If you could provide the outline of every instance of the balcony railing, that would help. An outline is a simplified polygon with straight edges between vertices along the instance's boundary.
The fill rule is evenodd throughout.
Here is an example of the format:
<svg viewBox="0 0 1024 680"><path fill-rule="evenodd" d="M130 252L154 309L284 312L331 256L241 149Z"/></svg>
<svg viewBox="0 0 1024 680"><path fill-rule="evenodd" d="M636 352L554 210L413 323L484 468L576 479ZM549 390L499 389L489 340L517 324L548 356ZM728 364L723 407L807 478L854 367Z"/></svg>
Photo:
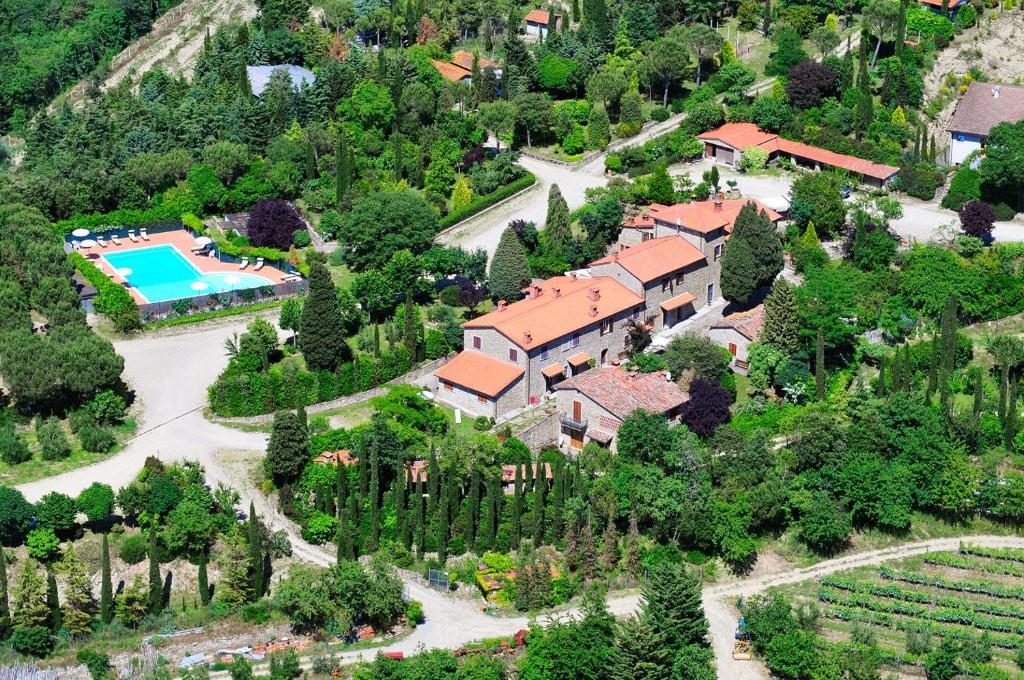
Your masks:
<svg viewBox="0 0 1024 680"><path fill-rule="evenodd" d="M582 419L578 420L569 415L562 413L559 414L560 424L568 428L581 431L586 429L587 425L587 419Z"/></svg>

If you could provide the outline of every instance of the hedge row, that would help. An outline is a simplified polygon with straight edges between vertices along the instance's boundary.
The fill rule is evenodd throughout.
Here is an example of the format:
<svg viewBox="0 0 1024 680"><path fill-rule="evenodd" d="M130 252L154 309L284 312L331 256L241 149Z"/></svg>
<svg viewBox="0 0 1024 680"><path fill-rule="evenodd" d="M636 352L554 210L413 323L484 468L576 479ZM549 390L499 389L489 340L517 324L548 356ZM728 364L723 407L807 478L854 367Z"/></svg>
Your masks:
<svg viewBox="0 0 1024 680"><path fill-rule="evenodd" d="M391 352L382 352L379 358L366 355L360 355L334 372L322 371L315 373L306 371L288 372L273 369L267 372L254 372L234 371L229 367L208 390L211 408L217 415L225 417L253 416L327 401L369 390L407 373L412 366L409 354L403 345L397 345Z"/></svg>
<svg viewBox="0 0 1024 680"><path fill-rule="evenodd" d="M821 608L822 615L827 618L844 621L864 623L904 631L910 629L925 630L934 635L947 636L963 639L970 639L977 638L978 634L970 627L940 625L926 621L911 621L897 620L893 615L851 607L839 606ZM989 635L993 646L1005 649L1018 649L1021 639L1012 635L997 635Z"/></svg>
<svg viewBox="0 0 1024 680"><path fill-rule="evenodd" d="M960 543L959 552L964 555L970 555L1005 561L1024 563L1024 549L1006 548L993 548L969 544Z"/></svg>
<svg viewBox="0 0 1024 680"><path fill-rule="evenodd" d="M842 577L828 576L821 579L821 585L838 590L870 595L883 598L947 608L968 610L972 612L1008 618L1024 619L1024 608L1015 605L969 600L962 597L936 594L900 587L892 583L882 584L858 581Z"/></svg>
<svg viewBox="0 0 1024 680"><path fill-rule="evenodd" d="M78 252L71 252L68 257L86 281L96 288L98 294L94 302L94 307L97 312L104 314L111 318L117 330L124 332L136 330L141 326L139 309L133 297L124 287L114 282Z"/></svg>
<svg viewBox="0 0 1024 680"><path fill-rule="evenodd" d="M931 553L924 556L923 560L926 564L930 564L968 570L980 571L997 574L1024 577L1024 567L1012 563L1008 564L997 562L986 562L950 553Z"/></svg>
<svg viewBox="0 0 1024 680"><path fill-rule="evenodd" d="M84 228L94 232L118 229L128 226L143 225L171 221L180 221L181 216L177 207L173 205L157 205L145 210L131 209L121 209L106 213L96 213L75 216L55 223L54 228L62 235L66 235L79 228Z"/></svg>
<svg viewBox="0 0 1024 680"><path fill-rule="evenodd" d="M460 210L451 212L439 220L439 228L443 230L452 226L533 185L536 181L536 176L528 172L525 176L489 194L474 198L470 204Z"/></svg>
<svg viewBox="0 0 1024 680"><path fill-rule="evenodd" d="M1015 586L983 581L970 581L951 579L940 576L935 576L918 572L899 571L883 565L879 569L881 578L958 592L981 594L1004 599L1016 599L1024 601L1024 588Z"/></svg>
<svg viewBox="0 0 1024 680"><path fill-rule="evenodd" d="M146 330L152 330L160 328L177 326L200 322L218 318L250 313L282 306L287 299L278 299L259 303L245 304L208 311L161 319L145 323L142 328Z"/></svg>

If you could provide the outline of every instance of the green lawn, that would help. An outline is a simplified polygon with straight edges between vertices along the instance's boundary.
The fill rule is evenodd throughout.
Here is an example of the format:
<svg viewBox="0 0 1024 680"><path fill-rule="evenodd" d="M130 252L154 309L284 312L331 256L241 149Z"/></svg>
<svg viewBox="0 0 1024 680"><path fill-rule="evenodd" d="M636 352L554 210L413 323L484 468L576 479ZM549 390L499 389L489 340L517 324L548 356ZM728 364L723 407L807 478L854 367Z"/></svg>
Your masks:
<svg viewBox="0 0 1024 680"><path fill-rule="evenodd" d="M128 417L123 423L113 429L117 444L109 451L105 453L86 452L80 448L74 436L66 429L66 434L73 450L68 458L55 461L41 460L38 451L38 445L34 428L18 431L34 454L33 460L17 465L0 462L0 484L14 486L40 479L66 473L101 461L117 453L124 447L124 442L138 429L134 419Z"/></svg>

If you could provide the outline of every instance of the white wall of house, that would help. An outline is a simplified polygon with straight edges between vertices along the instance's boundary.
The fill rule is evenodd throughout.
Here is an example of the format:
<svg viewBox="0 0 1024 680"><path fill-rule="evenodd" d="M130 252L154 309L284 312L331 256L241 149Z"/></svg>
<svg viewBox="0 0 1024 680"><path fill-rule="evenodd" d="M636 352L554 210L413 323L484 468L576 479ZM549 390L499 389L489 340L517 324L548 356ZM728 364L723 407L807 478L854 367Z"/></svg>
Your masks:
<svg viewBox="0 0 1024 680"><path fill-rule="evenodd" d="M733 363L737 360L744 362L748 362L748 352L750 341L748 338L733 328L724 327L720 328L710 328L708 332L709 337L715 342L721 346L729 350L734 359Z"/></svg>
<svg viewBox="0 0 1024 680"><path fill-rule="evenodd" d="M957 132L950 132L950 164L962 164L969 154L982 148L985 138L979 135Z"/></svg>

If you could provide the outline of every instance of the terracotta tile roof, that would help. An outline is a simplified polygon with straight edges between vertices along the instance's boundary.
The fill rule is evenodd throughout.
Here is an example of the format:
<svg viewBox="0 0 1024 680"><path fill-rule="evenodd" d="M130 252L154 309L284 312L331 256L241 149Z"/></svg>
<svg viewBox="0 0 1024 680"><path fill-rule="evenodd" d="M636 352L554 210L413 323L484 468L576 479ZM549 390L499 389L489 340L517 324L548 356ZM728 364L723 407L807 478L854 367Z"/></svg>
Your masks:
<svg viewBox="0 0 1024 680"><path fill-rule="evenodd" d="M851 171L862 175L885 180L898 173L899 168L875 163L867 160L788 140L761 130L753 123L728 123L718 128L696 136L703 141L720 141L736 149L742 150L754 146L759 146L770 152L779 151Z"/></svg>
<svg viewBox="0 0 1024 680"><path fill-rule="evenodd" d="M351 451L343 449L332 452L325 452L313 458L311 462L329 465L336 466L340 463L343 465L351 465L357 462L357 457L351 455Z"/></svg>
<svg viewBox="0 0 1024 680"><path fill-rule="evenodd" d="M583 365L589 362L591 359L590 355L585 352L581 352L573 356L568 359L568 363L573 366L576 367Z"/></svg>
<svg viewBox="0 0 1024 680"><path fill-rule="evenodd" d="M764 322L764 306L762 304L742 312L737 312L726 317L712 326L712 328L732 328L751 341L757 341Z"/></svg>
<svg viewBox="0 0 1024 680"><path fill-rule="evenodd" d="M1016 122L1024 119L1024 87L1000 84L972 82L959 102L947 128L950 132L959 132L987 136L992 127L1002 122ZM999 97L994 96L995 87L999 88Z"/></svg>
<svg viewBox="0 0 1024 680"><path fill-rule="evenodd" d="M549 378L552 378L565 375L565 368L561 363L557 363L548 366L542 369L542 374Z"/></svg>
<svg viewBox="0 0 1024 680"><path fill-rule="evenodd" d="M727 123L721 127L696 135L699 140L715 140L720 141L736 149L742 150L752 146L758 146L775 139L777 135L763 131L752 123Z"/></svg>
<svg viewBox="0 0 1024 680"><path fill-rule="evenodd" d="M654 219L650 215L644 214L639 214L624 220L622 227L625 228L640 228L638 229L650 228L654 226Z"/></svg>
<svg viewBox="0 0 1024 680"><path fill-rule="evenodd" d="M547 25L549 21L549 12L545 10L533 9L525 16L525 21L538 24ZM555 17L560 17L561 15L556 13Z"/></svg>
<svg viewBox="0 0 1024 680"><path fill-rule="evenodd" d="M463 328L493 328L521 348L529 350L579 331L613 315L643 304L644 299L610 277L602 276L590 278L562 276L548 279L532 287L533 291L527 298L462 324Z"/></svg>
<svg viewBox="0 0 1024 680"><path fill-rule="evenodd" d="M451 63L466 70L471 73L474 59L474 54L464 50L460 50L453 53ZM495 69L500 68L499 64L481 55L477 57L479 69L491 68Z"/></svg>
<svg viewBox="0 0 1024 680"><path fill-rule="evenodd" d="M782 218L780 214L754 199L724 199L716 207L716 200L711 200L678 204L667 206L656 204L651 206L650 215L656 220L669 226L682 227L704 234L723 228L730 234L741 207L752 202L759 211L764 211L774 223Z"/></svg>
<svg viewBox="0 0 1024 680"><path fill-rule="evenodd" d="M706 262L706 256L679 234L665 237L650 239L590 263L590 266L617 263L643 283L647 283L699 262Z"/></svg>
<svg viewBox="0 0 1024 680"><path fill-rule="evenodd" d="M921 3L931 5L937 7L942 7L942 0L919 0ZM949 0L948 4L948 8L952 10L956 8L961 4L961 0Z"/></svg>
<svg viewBox="0 0 1024 680"><path fill-rule="evenodd" d="M665 311L670 311L678 308L686 304L693 302L696 298L692 293L687 292L669 299L661 303L660 308Z"/></svg>
<svg viewBox="0 0 1024 680"><path fill-rule="evenodd" d="M465 78L471 78L471 71L456 64L449 63L436 60L431 60L435 67L442 76L451 81L457 82Z"/></svg>
<svg viewBox="0 0 1024 680"><path fill-rule="evenodd" d="M796 155L813 161L845 169L858 174L883 180L887 180L899 172L898 167L875 163L871 161L848 155L836 153L825 149L781 138L776 139L778 149L784 153Z"/></svg>
<svg viewBox="0 0 1024 680"><path fill-rule="evenodd" d="M577 390L621 419L639 409L658 414L665 413L689 400L689 395L675 383L666 379L665 372L636 373L617 367L603 367L586 371L555 385L555 390Z"/></svg>
<svg viewBox="0 0 1024 680"><path fill-rule="evenodd" d="M433 374L440 380L452 383L490 397L496 397L524 374L525 369L490 357L481 353L467 350L460 353Z"/></svg>
<svg viewBox="0 0 1024 680"><path fill-rule="evenodd" d="M429 461L418 459L406 464L406 468L411 474L411 480L413 484L418 483L421 479L425 482L428 478ZM515 477L515 471L517 466L513 464L504 464L501 466L502 476L502 481L505 485L514 483ZM542 469L545 479L553 479L553 471L550 463L541 464L535 463L533 465L534 479L538 478ZM523 479L525 482L525 464L520 466L523 471Z"/></svg>

